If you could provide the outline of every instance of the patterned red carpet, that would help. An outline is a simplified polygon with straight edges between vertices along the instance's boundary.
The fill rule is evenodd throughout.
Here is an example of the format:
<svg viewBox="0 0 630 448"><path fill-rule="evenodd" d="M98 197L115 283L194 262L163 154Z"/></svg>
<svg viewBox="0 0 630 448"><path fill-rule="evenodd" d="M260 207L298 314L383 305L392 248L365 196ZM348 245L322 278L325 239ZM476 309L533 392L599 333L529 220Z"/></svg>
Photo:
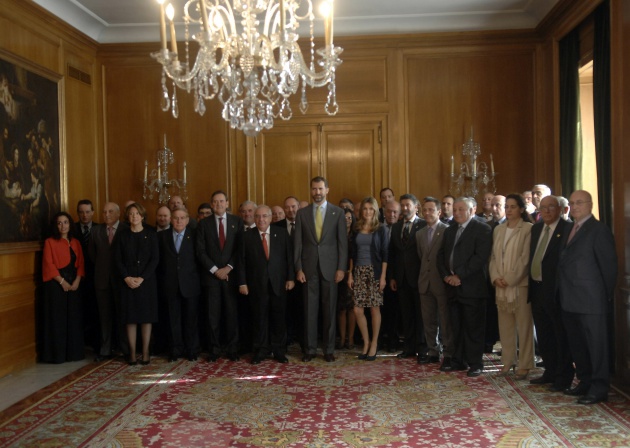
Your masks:
<svg viewBox="0 0 630 448"><path fill-rule="evenodd" d="M117 361L87 367L0 413L0 446L39 447L107 446L112 447L195 447L200 446L307 447L417 447L560 447L565 446L598 447L630 446L630 400L616 391L611 392L608 403L591 406L578 405L572 397L547 392L543 386L530 386L528 382L492 377L496 369L491 359L487 359L486 374L477 378L468 378L464 372L441 373L437 364L421 366L411 359L403 360L382 356L374 362L358 361L354 352L340 352L336 363L326 363L320 358L310 363L301 363L297 352L292 352L289 364L282 365L270 360L254 367L245 360L234 363L224 360L214 363L181 361L173 364L156 357L149 366L129 366Z"/></svg>

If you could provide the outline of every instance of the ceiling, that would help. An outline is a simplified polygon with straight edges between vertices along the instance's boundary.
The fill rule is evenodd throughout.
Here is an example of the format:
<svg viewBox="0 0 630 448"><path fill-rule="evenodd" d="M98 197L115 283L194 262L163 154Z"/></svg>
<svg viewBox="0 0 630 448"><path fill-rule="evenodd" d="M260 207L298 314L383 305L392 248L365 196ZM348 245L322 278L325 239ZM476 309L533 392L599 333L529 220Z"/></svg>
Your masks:
<svg viewBox="0 0 630 448"><path fill-rule="evenodd" d="M534 29L559 0L335 0L335 36L470 31L508 29ZM156 0L32 0L99 43L151 42L159 40L159 10ZM183 36L183 23L177 23L186 0L170 0L175 6L178 35ZM323 20L316 18L314 35L323 36ZM313 0L317 15L317 5L323 0ZM300 29L307 33L309 29Z"/></svg>

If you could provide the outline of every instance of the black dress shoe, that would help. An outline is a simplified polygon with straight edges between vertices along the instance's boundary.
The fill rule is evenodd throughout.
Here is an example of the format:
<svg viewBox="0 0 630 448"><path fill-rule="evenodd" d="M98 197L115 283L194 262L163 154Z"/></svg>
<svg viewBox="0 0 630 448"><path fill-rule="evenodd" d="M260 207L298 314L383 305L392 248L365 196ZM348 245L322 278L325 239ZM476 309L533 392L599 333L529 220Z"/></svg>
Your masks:
<svg viewBox="0 0 630 448"><path fill-rule="evenodd" d="M94 361L96 362L100 362L111 359L114 357L111 355L96 355Z"/></svg>
<svg viewBox="0 0 630 448"><path fill-rule="evenodd" d="M595 404L601 402L606 402L608 397L607 396L607 395L602 396L598 396L587 394L587 395L580 397L577 401L577 403L585 405L590 405Z"/></svg>
<svg viewBox="0 0 630 448"><path fill-rule="evenodd" d="M403 359L416 356L416 354L411 352L404 351L396 355L398 358Z"/></svg>
<svg viewBox="0 0 630 448"><path fill-rule="evenodd" d="M197 357L198 358L196 354L191 354L187 356L188 361L197 361Z"/></svg>
<svg viewBox="0 0 630 448"><path fill-rule="evenodd" d="M584 385L580 382L576 387L566 389L562 392L566 395L571 396L586 396L588 392L588 390L590 386Z"/></svg>
<svg viewBox="0 0 630 448"><path fill-rule="evenodd" d="M418 359L418 364L422 364L439 363L439 357L437 356L431 356L425 355L423 356L419 356Z"/></svg>
<svg viewBox="0 0 630 448"><path fill-rule="evenodd" d="M216 362L218 360L219 356L217 354L211 353L208 357L208 362Z"/></svg>
<svg viewBox="0 0 630 448"><path fill-rule="evenodd" d="M229 353L228 352L227 357L230 361L236 362L234 361L239 361L240 359L237 353Z"/></svg>
<svg viewBox="0 0 630 448"><path fill-rule="evenodd" d="M470 377L477 377L481 375L483 371L481 368L470 368L467 373L467 376Z"/></svg>
<svg viewBox="0 0 630 448"><path fill-rule="evenodd" d="M282 363L288 363L288 358L284 355L275 355L274 358L277 362Z"/></svg>
<svg viewBox="0 0 630 448"><path fill-rule="evenodd" d="M178 359L178 357L173 355L171 355L168 357L168 361L171 362L176 362Z"/></svg>
<svg viewBox="0 0 630 448"><path fill-rule="evenodd" d="M562 392L568 388L570 387L564 384L555 384L555 383L553 384L547 388L548 391L553 392Z"/></svg>
<svg viewBox="0 0 630 448"><path fill-rule="evenodd" d="M254 365L260 364L262 360L262 357L258 356L260 355L255 355L251 360L251 364Z"/></svg>
<svg viewBox="0 0 630 448"><path fill-rule="evenodd" d="M327 362L334 362L335 360L335 356L332 354L324 354L324 360Z"/></svg>
<svg viewBox="0 0 630 448"><path fill-rule="evenodd" d="M439 370L442 371L448 372L453 370L450 357L444 357L441 365Z"/></svg>
<svg viewBox="0 0 630 448"><path fill-rule="evenodd" d="M315 357L315 355L313 354L304 354L303 358L302 356L302 361L304 362L308 362L312 361Z"/></svg>
<svg viewBox="0 0 630 448"><path fill-rule="evenodd" d="M543 376L542 376L538 378L532 379L528 382L531 384L536 385L550 384L554 383L554 380L552 379L545 378L544 374Z"/></svg>

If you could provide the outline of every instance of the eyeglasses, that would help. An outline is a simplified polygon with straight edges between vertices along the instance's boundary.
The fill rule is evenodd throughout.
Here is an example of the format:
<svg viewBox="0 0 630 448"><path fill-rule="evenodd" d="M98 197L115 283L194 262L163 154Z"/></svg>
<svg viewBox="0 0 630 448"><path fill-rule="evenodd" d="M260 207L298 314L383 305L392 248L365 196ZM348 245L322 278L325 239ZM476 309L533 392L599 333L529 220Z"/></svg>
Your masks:
<svg viewBox="0 0 630 448"><path fill-rule="evenodd" d="M579 206L580 206L587 203L591 203L593 201L583 200L578 200L576 201L569 201L569 205L572 207L576 205Z"/></svg>
<svg viewBox="0 0 630 448"><path fill-rule="evenodd" d="M558 207L554 205L549 205L551 206L543 206L539 207L540 211L551 211L556 209Z"/></svg>

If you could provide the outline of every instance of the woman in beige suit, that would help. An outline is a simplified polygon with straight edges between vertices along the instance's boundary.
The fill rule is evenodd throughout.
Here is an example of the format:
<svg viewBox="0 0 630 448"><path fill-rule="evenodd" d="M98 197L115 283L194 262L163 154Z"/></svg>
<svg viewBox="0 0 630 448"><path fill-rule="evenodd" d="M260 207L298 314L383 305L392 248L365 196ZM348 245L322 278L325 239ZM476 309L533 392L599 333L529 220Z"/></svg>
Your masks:
<svg viewBox="0 0 630 448"><path fill-rule="evenodd" d="M515 379L526 379L529 372L534 366L533 318L530 304L527 300L530 237L532 224L526 210L523 198L518 194L511 194L506 197L505 209L506 213L506 222L496 227L493 236L493 248L490 261L490 274L491 280L496 289L496 301L498 312L499 328L502 351L503 368L499 376L507 376L512 368L516 371ZM517 334L520 355L517 361Z"/></svg>

